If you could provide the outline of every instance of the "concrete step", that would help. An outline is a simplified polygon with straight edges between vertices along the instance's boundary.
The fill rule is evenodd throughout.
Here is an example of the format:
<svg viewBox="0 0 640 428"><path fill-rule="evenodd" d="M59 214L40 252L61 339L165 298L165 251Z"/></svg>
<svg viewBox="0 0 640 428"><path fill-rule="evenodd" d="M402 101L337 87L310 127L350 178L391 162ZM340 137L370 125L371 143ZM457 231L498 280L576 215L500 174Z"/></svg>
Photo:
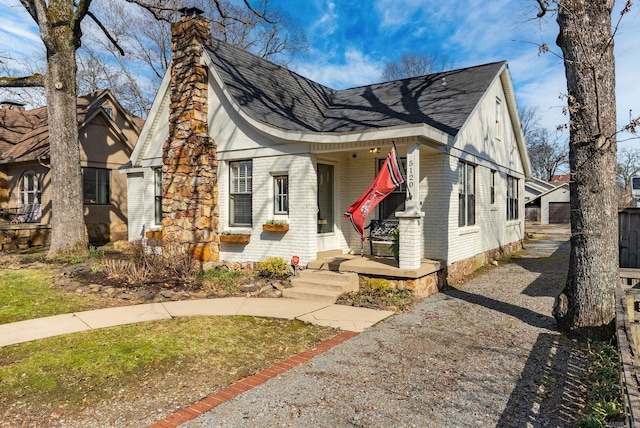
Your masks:
<svg viewBox="0 0 640 428"><path fill-rule="evenodd" d="M340 291L323 290L315 287L291 287L283 290L283 297L290 298L314 301L331 303L335 303L340 295L344 293Z"/></svg>
<svg viewBox="0 0 640 428"><path fill-rule="evenodd" d="M292 279L292 284L303 286L310 284L316 284L320 287L325 286L329 289L341 288L343 292L356 291L359 289L359 279L357 273L347 272L336 272L325 270L317 270L308 269L298 272L297 276Z"/></svg>
<svg viewBox="0 0 640 428"><path fill-rule="evenodd" d="M339 296L345 293L359 290L359 282L357 273L345 272L337 272L314 270L307 269L300 272L291 281L292 287L283 291L283 296L294 298L327 302L335 302Z"/></svg>
<svg viewBox="0 0 640 428"><path fill-rule="evenodd" d="M337 291L342 293L350 291L354 291L353 287L349 287L349 284L342 281L338 281L323 279L321 281L317 279L309 277L310 278L297 278L291 280L292 287L296 288L297 287L315 288L317 289L331 291Z"/></svg>

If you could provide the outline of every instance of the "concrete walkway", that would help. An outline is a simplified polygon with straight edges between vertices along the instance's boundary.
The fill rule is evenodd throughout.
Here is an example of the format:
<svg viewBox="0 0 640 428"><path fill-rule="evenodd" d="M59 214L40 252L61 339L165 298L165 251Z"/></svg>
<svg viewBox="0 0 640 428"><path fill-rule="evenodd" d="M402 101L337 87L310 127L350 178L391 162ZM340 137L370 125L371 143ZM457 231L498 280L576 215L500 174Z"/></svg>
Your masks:
<svg viewBox="0 0 640 428"><path fill-rule="evenodd" d="M394 312L295 299L281 298L256 298L234 297L230 298L199 300L191 300L126 306L66 314L0 325L0 347L54 336L119 325L189 316L228 316L239 315L291 319L295 319L313 324L341 329L345 331L360 332L390 316Z"/></svg>

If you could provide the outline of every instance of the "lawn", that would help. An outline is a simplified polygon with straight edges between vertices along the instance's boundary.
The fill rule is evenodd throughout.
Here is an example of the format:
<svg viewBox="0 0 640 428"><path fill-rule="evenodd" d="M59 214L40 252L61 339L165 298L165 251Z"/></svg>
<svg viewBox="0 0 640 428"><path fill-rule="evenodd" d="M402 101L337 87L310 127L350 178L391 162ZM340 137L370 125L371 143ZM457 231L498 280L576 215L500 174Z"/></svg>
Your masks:
<svg viewBox="0 0 640 428"><path fill-rule="evenodd" d="M0 269L0 324L61 314L87 310L102 306L99 298L92 296L79 296L52 287L50 279L52 272L48 269Z"/></svg>
<svg viewBox="0 0 640 428"><path fill-rule="evenodd" d="M0 426L51 426L60 423L78 427L89 421L107 426L139 426L157 421L169 414L277 362L310 348L336 334L337 330L309 325L296 321L247 317L192 317L150 322L82 332L0 348L0 422ZM35 318L99 308L118 304L118 300L90 294L77 294L52 286L51 276L61 274L55 265L38 268L0 269L0 324ZM229 289L236 276L228 273L221 278L202 275L205 280Z"/></svg>
<svg viewBox="0 0 640 428"><path fill-rule="evenodd" d="M0 426L4 422L11 426L45 426L58 419L74 427L90 420L109 426L135 426L153 422L266 367L312 347L336 334L335 330L294 321L248 317L193 317L151 322L89 331L0 348L0 408L7 412L0 414Z"/></svg>

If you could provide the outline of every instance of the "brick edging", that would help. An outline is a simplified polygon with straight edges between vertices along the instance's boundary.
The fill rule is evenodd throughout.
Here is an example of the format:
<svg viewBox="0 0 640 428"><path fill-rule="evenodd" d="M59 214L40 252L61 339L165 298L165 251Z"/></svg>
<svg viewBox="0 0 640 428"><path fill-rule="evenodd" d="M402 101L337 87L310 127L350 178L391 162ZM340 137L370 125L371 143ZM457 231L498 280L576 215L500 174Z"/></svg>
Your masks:
<svg viewBox="0 0 640 428"><path fill-rule="evenodd" d="M314 357L325 352L335 346L358 335L358 333L349 331L345 331L332 338L321 343L313 348L300 353L239 381L224 389L201 400L168 416L162 420L149 426L149 428L174 428L195 418L208 411L254 387L259 385L276 376L310 360Z"/></svg>

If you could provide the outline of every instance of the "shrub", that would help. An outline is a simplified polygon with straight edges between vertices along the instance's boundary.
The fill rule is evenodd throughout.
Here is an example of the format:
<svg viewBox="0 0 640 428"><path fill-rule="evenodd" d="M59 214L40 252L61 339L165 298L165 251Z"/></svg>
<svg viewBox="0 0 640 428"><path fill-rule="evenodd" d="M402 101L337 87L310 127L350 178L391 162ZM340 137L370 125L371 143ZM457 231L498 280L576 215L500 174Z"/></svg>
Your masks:
<svg viewBox="0 0 640 428"><path fill-rule="evenodd" d="M289 270L289 264L284 258L280 257L270 257L258 263L257 270L258 275L263 277L272 278L284 278L288 276Z"/></svg>
<svg viewBox="0 0 640 428"><path fill-rule="evenodd" d="M362 307L391 310L402 312L411 309L415 301L415 297L411 291L396 289L389 280L378 278L368 278L361 281L359 291L345 294L338 299L339 303Z"/></svg>
<svg viewBox="0 0 640 428"><path fill-rule="evenodd" d="M133 242L130 247L131 253L128 260L106 260L103 264L103 271L107 277L126 280L130 284L138 284L150 281L154 275L158 274L180 280L186 280L194 274L195 268L192 258L181 244L164 239L155 241L156 246L145 246L142 240Z"/></svg>
<svg viewBox="0 0 640 428"><path fill-rule="evenodd" d="M204 290L215 294L222 293L234 293L238 291L239 279L246 275L242 272L238 271L230 271L226 269L210 269L212 270L201 271L196 275L196 279L202 282Z"/></svg>

